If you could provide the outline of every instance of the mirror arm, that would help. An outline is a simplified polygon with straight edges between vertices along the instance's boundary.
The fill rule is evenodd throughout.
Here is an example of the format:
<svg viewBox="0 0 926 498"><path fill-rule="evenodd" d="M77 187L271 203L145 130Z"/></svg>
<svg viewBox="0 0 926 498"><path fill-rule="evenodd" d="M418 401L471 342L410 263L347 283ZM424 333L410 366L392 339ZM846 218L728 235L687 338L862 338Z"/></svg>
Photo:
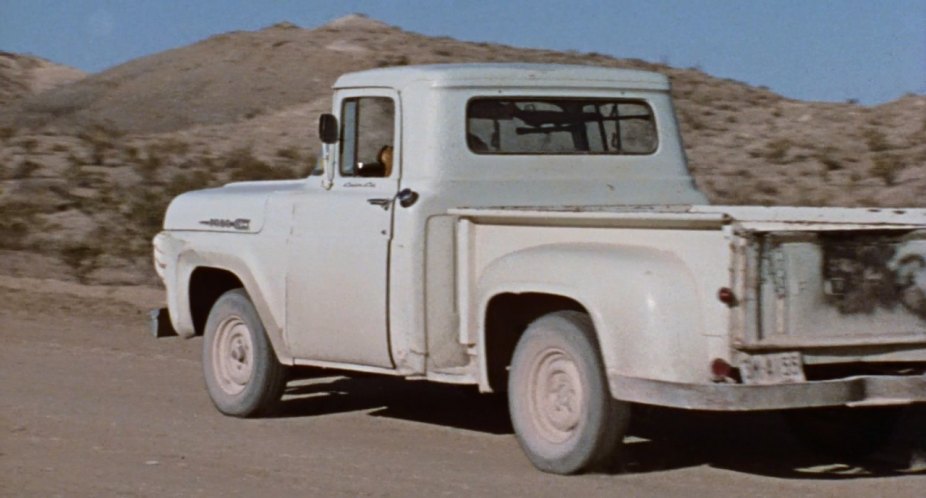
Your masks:
<svg viewBox="0 0 926 498"><path fill-rule="evenodd" d="M324 143L322 146L322 156L323 170L322 187L326 190L330 190L333 185L333 170L334 166L332 163L332 144Z"/></svg>

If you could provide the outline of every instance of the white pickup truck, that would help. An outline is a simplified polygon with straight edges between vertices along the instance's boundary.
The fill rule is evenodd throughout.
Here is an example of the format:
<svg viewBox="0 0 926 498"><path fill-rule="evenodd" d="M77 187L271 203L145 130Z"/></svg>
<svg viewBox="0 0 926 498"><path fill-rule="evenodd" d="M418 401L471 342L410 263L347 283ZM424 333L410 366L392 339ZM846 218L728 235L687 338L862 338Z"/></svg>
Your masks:
<svg viewBox="0 0 926 498"><path fill-rule="evenodd" d="M656 73L580 66L521 64L466 64L389 68L346 74L334 84L333 111L318 122L324 152L318 174L300 180L239 183L180 195L169 206L162 231L154 240L155 267L167 289L169 324L155 312L152 327L188 337L204 335L203 368L209 395L220 412L238 417L263 414L279 402L291 368L310 366L477 386L481 392L507 392L514 431L529 460L545 472L574 473L604 465L620 450L633 403L718 411L789 410L798 433L819 444L869 449L879 442L897 406L926 402L926 210L710 206L689 175L666 77ZM859 429L832 436L828 433L848 419Z"/></svg>

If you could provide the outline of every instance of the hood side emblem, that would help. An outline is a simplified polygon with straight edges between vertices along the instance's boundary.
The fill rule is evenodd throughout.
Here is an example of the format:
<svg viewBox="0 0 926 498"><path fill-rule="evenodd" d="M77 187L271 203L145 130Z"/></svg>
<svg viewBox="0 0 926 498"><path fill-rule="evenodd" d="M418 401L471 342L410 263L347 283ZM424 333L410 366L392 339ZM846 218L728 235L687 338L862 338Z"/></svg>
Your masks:
<svg viewBox="0 0 926 498"><path fill-rule="evenodd" d="M247 231L250 227L250 219L239 218L234 220L213 218L211 219L198 221L200 224L212 227L223 228L232 228L236 230Z"/></svg>

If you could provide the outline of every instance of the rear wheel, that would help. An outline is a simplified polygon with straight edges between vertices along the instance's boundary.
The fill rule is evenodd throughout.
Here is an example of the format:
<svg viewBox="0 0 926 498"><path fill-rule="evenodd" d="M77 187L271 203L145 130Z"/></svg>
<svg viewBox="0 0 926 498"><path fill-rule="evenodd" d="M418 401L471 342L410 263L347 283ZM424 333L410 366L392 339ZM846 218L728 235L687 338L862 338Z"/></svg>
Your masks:
<svg viewBox="0 0 926 498"><path fill-rule="evenodd" d="M610 462L619 448L629 421L630 406L611 397L590 318L585 314L572 311L560 311L543 316L530 325L517 344L512 361L508 389L510 415L518 441L531 462L540 470L560 474L569 474L596 469Z"/></svg>
<svg viewBox="0 0 926 498"><path fill-rule="evenodd" d="M286 382L287 370L278 361L254 306L244 289L234 289L223 294L213 306L206 323L203 352L203 370L207 390L213 403L219 411L227 415L242 417L262 415L272 412L281 398Z"/></svg>
<svg viewBox="0 0 926 498"><path fill-rule="evenodd" d="M786 420L795 438L808 449L829 456L847 458L864 458L886 445L892 436L894 427L899 417L900 410L892 407L884 408L826 408L792 411L785 412Z"/></svg>

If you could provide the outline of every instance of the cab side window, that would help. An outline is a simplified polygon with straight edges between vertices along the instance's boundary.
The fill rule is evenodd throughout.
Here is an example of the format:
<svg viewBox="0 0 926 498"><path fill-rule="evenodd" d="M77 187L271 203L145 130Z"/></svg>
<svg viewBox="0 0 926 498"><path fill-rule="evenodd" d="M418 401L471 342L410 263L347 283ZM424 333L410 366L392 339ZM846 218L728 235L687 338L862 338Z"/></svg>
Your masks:
<svg viewBox="0 0 926 498"><path fill-rule="evenodd" d="M341 132L340 173L342 177L388 177L392 174L393 164L394 132L394 104L391 98L384 97L362 97L347 99L342 102L341 118L342 128Z"/></svg>

